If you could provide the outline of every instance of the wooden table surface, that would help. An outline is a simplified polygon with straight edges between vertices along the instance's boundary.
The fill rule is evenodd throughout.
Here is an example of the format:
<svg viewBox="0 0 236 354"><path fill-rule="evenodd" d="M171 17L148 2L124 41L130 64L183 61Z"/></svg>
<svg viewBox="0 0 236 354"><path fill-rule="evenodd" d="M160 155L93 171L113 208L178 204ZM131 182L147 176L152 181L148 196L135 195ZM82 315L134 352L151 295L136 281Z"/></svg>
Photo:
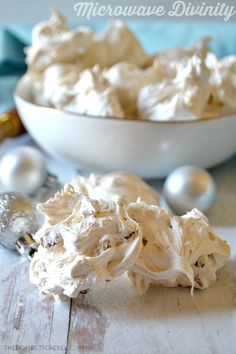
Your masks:
<svg viewBox="0 0 236 354"><path fill-rule="evenodd" d="M218 190L217 199L208 216L217 233L224 239L228 241L232 249L232 255L230 260L224 268L220 270L217 282L207 290L195 292L192 298L189 289L166 289L152 286L146 295L141 297L136 294L126 277L122 277L72 301L55 302L47 296L40 293L37 288L29 283L28 273L29 261L12 252L0 248L0 354L11 353L102 353L179 354L236 354L236 281L235 277L236 266L236 158L212 170ZM161 182L152 181L152 185L160 190Z"/></svg>

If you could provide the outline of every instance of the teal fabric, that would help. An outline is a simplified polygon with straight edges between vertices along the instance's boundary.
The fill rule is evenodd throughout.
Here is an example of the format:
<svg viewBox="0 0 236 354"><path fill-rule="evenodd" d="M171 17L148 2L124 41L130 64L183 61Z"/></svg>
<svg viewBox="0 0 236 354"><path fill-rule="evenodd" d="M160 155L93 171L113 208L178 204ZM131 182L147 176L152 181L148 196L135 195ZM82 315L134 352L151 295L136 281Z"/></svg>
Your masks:
<svg viewBox="0 0 236 354"><path fill-rule="evenodd" d="M231 54L236 54L236 23L232 22L225 23L223 22L190 22L175 21L171 22L165 21L154 21L146 20L144 21L127 21L130 28L136 33L147 52L152 53L165 50L171 48L178 47L182 48L190 45L195 41L203 36L209 35L213 37L212 46L213 51L220 57ZM31 38L31 26L22 26L10 25L0 30L0 113L9 109L14 105L12 97L12 91L17 80L26 71L25 59L23 50L25 46L30 44ZM99 32L104 29L105 24L97 22L89 24L94 30Z"/></svg>

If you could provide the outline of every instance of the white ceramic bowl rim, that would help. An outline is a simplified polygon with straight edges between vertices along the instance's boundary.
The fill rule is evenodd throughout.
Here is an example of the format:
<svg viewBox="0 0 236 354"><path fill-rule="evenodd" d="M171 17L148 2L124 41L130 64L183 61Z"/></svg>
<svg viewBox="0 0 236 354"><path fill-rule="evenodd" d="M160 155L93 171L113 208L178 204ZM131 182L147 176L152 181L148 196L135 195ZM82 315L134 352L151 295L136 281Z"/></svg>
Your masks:
<svg viewBox="0 0 236 354"><path fill-rule="evenodd" d="M120 121L131 121L136 123L159 124L163 125L170 124L185 124L206 123L206 122L231 118L236 119L236 113L233 112L216 115L213 117L208 117L204 118L204 117L198 119L192 120L169 120L167 121L151 120L139 118L140 119L130 118L125 118L110 116L103 117L103 116L90 115L83 113L75 112L64 109L61 109L40 104L37 104L26 98L22 96L20 92L23 79L24 79L25 75L23 75L18 81L13 91L13 96L19 97L22 100L26 102L31 105L46 109L50 111L58 111L62 113L66 113L81 118L81 115L89 119L111 120Z"/></svg>

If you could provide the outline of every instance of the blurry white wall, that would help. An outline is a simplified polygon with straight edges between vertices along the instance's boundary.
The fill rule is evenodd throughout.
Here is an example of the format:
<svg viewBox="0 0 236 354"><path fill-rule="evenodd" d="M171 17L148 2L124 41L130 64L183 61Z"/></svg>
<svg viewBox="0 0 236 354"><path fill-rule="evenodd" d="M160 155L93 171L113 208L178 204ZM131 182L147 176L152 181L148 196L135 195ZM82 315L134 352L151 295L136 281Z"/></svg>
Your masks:
<svg viewBox="0 0 236 354"><path fill-rule="evenodd" d="M69 19L70 23L78 23L82 20L77 17L73 9L73 5L82 0L10 0L0 0L0 26L6 23L27 23L31 24L43 19L46 19L49 15L49 8L57 8L63 12ZM101 5L109 4L113 6L120 5L164 5L166 9L170 9L174 1L175 0L104 0L94 0L95 4L97 1ZM185 0L185 4L190 2L194 5L199 5L204 2L208 5L215 5L219 2L231 6L236 6L236 0L206 0L202 1L196 0ZM219 20L223 21L223 18L209 18L212 20ZM236 21L236 15L234 15L231 21ZM203 18L198 17L198 19L207 20L206 16ZM169 17L164 15L161 19ZM193 18L184 18L190 20Z"/></svg>

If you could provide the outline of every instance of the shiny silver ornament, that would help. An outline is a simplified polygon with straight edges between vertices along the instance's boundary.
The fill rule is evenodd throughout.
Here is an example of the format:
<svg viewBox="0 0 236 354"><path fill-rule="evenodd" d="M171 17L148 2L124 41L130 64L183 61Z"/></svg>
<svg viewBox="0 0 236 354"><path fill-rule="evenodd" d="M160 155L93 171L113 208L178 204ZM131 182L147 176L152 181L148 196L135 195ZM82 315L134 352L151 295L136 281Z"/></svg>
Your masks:
<svg viewBox="0 0 236 354"><path fill-rule="evenodd" d="M35 208L30 200L26 197L19 193L15 192L10 192L6 193L0 193L0 245L12 250L17 249L21 254L26 253L29 255L31 255L37 247L36 246L31 234L33 234L38 230L40 221L39 216Z"/></svg>
<svg viewBox="0 0 236 354"><path fill-rule="evenodd" d="M47 171L44 159L42 154L36 149L32 147L26 146L21 146L13 149L6 153L3 157L0 162L0 179L3 186L6 190L17 191L29 195L35 193L44 183L47 177Z"/></svg>
<svg viewBox="0 0 236 354"><path fill-rule="evenodd" d="M26 146L21 146L11 150L4 155L0 162L0 182L5 190L17 191L30 196L34 195L34 199L40 202L46 201L49 197L61 188L61 186L58 182L56 177L48 173L43 155L40 151L32 147Z"/></svg>
<svg viewBox="0 0 236 354"><path fill-rule="evenodd" d="M216 189L214 181L208 172L204 169L192 166L185 166L175 170L169 175L164 184L164 197L167 203L174 212L179 215L183 214L187 211L191 210L192 208L196 208L203 212L205 212L210 208L214 201L216 196Z"/></svg>

